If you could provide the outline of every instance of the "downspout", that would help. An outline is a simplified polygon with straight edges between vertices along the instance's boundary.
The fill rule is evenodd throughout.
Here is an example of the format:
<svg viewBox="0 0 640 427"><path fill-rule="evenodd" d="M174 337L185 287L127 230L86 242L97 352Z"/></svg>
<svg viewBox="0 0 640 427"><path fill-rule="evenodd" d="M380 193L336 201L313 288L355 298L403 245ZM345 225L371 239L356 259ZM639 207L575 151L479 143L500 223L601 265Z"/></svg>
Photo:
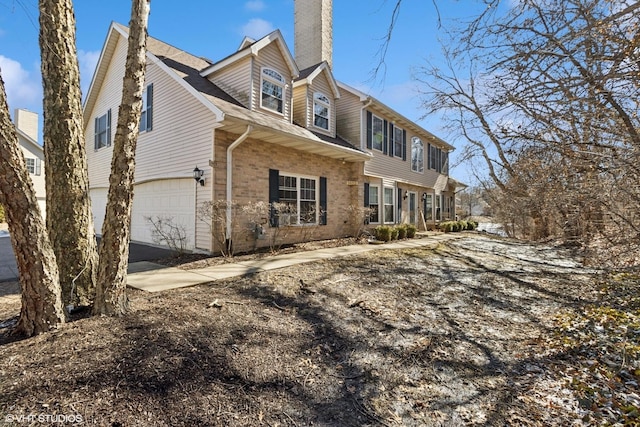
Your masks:
<svg viewBox="0 0 640 427"><path fill-rule="evenodd" d="M226 170L227 174L226 181L226 198L227 202L226 213L226 239L231 240L232 223L231 225L232 215L232 187L233 158L232 151L238 146L249 136L253 129L253 125L248 125L246 131L231 144L227 149L227 166Z"/></svg>

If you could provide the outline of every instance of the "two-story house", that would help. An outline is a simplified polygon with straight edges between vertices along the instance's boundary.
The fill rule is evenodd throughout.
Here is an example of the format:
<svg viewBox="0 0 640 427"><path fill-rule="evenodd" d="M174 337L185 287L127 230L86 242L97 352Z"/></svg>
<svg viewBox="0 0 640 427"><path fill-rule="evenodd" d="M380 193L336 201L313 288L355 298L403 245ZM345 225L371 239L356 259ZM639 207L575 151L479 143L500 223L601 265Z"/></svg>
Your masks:
<svg viewBox="0 0 640 427"><path fill-rule="evenodd" d="M46 195L44 165L44 151L42 146L37 142L38 138L38 114L21 108L14 111L14 121L18 137L19 144L22 150L25 160L27 169L31 178L39 207L43 218L46 214Z"/></svg>
<svg viewBox="0 0 640 427"><path fill-rule="evenodd" d="M270 209L260 220L269 236L285 227L281 243L297 242L311 234L318 239L341 237L349 233L349 213L354 205L376 207L371 223L419 222L420 205L431 210L425 220L439 220L446 205L453 213L451 185L447 175L447 153L453 148L379 102L335 80L331 64L331 0L296 0L295 59L278 30L259 40L244 39L235 53L215 62L196 56L151 37L148 41L146 87L137 153L131 235L133 241L152 243L154 237L148 217L166 217L186 231L188 249L218 251L207 222L197 215L198 207L207 202L224 200L242 205L259 202L278 203L279 210ZM101 232L106 202L113 139L121 93L127 46L128 28L114 23L110 28L84 106L90 188L97 233ZM268 244L268 240L256 241L253 233L235 234L233 245L240 250ZM204 171L201 179L193 181L193 169Z"/></svg>

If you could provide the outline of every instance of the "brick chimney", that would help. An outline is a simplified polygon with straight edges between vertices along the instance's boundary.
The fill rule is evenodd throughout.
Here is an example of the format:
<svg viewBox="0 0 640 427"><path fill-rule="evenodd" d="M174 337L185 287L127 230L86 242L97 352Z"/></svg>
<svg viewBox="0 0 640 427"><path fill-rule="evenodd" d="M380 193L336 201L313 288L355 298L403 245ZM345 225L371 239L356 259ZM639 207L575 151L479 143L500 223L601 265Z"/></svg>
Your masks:
<svg viewBox="0 0 640 427"><path fill-rule="evenodd" d="M38 138L38 114L24 109L16 109L14 112L14 119L15 127L37 142Z"/></svg>
<svg viewBox="0 0 640 427"><path fill-rule="evenodd" d="M295 57L298 67L302 70L326 60L331 68L332 66L333 41L332 26L332 0L294 0L294 45Z"/></svg>

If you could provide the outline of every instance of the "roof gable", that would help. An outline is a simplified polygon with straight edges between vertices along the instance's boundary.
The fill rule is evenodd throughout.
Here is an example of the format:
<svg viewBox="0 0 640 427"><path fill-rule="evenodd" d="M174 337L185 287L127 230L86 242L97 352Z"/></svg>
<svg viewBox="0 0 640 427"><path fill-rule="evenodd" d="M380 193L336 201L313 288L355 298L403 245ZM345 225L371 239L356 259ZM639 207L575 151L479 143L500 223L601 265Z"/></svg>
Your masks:
<svg viewBox="0 0 640 427"><path fill-rule="evenodd" d="M298 76L300 72L291 53L288 48L280 31L276 30L259 40L254 42L249 38L245 37L240 47L240 50L213 64L203 69L200 73L202 77L206 77L248 56L257 56L262 49L272 43L276 43L290 71L294 78Z"/></svg>
<svg viewBox="0 0 640 427"><path fill-rule="evenodd" d="M293 86L296 87L303 85L311 85L314 79L322 73L324 73L333 93L334 98L340 98L340 93L337 81L335 79L327 62L323 61L322 63L315 65L304 70L300 71L300 75L298 79L294 82Z"/></svg>

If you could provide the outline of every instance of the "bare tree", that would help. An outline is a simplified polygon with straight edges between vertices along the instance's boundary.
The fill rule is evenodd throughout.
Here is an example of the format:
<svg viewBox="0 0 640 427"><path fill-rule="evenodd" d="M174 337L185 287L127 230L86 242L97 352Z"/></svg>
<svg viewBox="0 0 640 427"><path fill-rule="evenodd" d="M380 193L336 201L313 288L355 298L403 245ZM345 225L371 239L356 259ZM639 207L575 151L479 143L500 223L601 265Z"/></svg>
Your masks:
<svg viewBox="0 0 640 427"><path fill-rule="evenodd" d="M47 228L57 260L64 304L90 305L93 298L97 264L97 252L89 194L87 163L86 158L78 63L75 38L75 19L71 0L39 0L41 65L44 93L43 103L44 119L43 135L46 169Z"/></svg>
<svg viewBox="0 0 640 427"><path fill-rule="evenodd" d="M128 40L128 49L123 87L122 100L119 110L114 146L107 205L102 238L99 249L98 279L93 314L116 315L126 314L128 307L128 301L126 295L126 283L129 249L131 213L133 198L133 184L135 168L135 156L142 105L142 95L144 88L146 60L147 25L150 6L150 0L133 0Z"/></svg>
<svg viewBox="0 0 640 427"><path fill-rule="evenodd" d="M4 84L0 77L0 204L4 205L20 277L22 305L20 316L15 333L31 336L55 328L65 320L59 285L58 272L54 254L49 241L30 177L28 173L15 129L10 119Z"/></svg>
<svg viewBox="0 0 640 427"><path fill-rule="evenodd" d="M640 95L639 33L640 5L594 0L522 0L501 15L494 8L460 30L451 32L452 37L445 42L446 70L430 65L423 70L420 79L424 84L426 114L442 111L451 130L466 141L465 156L483 161L491 182L503 195L502 213L520 236L532 238L559 236L586 246L606 243L608 254L615 247L622 252L632 248L628 243L640 237L636 213L640 205L640 189L638 185L638 153L640 149L640 125L637 100Z"/></svg>

